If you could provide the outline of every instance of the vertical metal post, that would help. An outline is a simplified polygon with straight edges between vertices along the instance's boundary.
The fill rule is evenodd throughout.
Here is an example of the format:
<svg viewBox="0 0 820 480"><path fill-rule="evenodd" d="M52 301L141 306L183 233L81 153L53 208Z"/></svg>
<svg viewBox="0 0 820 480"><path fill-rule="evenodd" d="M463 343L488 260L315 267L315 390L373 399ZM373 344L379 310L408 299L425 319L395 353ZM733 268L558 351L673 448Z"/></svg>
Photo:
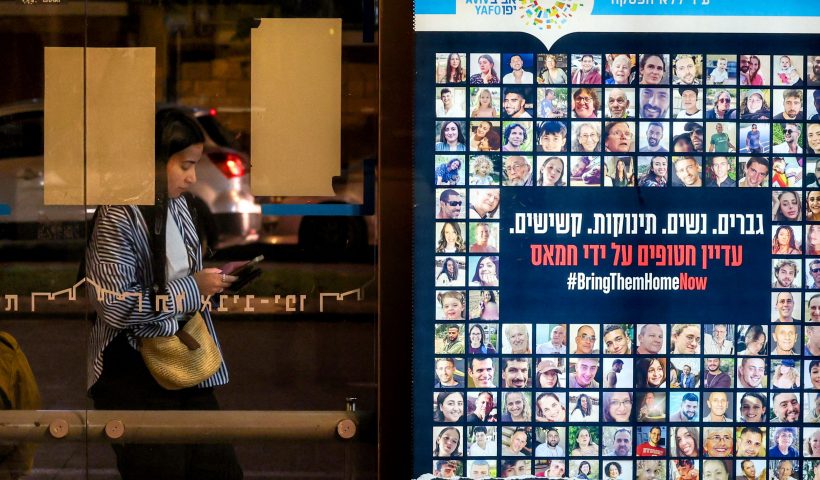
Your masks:
<svg viewBox="0 0 820 480"><path fill-rule="evenodd" d="M356 452L351 451L354 447L353 442L346 442L345 447L345 467L344 480L353 480L355 473L355 463ZM356 405L357 397L346 397L346 410L349 412L356 412Z"/></svg>

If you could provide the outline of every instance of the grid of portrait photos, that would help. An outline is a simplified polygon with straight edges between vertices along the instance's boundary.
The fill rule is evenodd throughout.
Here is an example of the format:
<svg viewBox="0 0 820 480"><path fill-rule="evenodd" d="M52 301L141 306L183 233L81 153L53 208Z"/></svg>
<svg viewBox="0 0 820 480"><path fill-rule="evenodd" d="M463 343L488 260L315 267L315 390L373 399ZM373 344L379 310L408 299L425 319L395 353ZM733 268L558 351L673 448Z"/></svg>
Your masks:
<svg viewBox="0 0 820 480"><path fill-rule="evenodd" d="M430 437L433 472L442 477L490 478L520 475L591 480L729 480L820 480L820 56L710 53L582 53L444 52L435 54L435 135L426 147L434 163L436 192L434 277L436 289L435 358L430 359L433 427ZM534 323L504 315L499 220L504 192L514 187L609 187L770 188L772 201L771 323L751 326L739 319L696 319L684 324L608 324L551 318L552 323Z"/></svg>

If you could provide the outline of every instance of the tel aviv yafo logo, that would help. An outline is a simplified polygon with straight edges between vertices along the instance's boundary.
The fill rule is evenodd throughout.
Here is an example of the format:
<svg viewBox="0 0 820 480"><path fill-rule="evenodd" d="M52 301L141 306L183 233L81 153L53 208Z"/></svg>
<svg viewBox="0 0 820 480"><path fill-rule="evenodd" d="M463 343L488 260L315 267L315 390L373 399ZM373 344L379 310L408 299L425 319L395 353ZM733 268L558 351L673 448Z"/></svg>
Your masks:
<svg viewBox="0 0 820 480"><path fill-rule="evenodd" d="M520 13L520 18L527 24L543 30L550 30L559 29L566 25L575 15L579 8L584 6L584 3L580 1L560 0L519 0L518 9Z"/></svg>

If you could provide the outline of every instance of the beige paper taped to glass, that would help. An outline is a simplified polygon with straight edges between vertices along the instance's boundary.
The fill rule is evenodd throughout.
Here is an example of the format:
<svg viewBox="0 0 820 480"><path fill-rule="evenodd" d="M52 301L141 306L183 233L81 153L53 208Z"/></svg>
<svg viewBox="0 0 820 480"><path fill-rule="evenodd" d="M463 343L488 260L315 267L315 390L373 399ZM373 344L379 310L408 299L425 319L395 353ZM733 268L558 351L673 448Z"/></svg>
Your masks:
<svg viewBox="0 0 820 480"><path fill-rule="evenodd" d="M154 204L154 162L155 82L155 48L86 48L85 102L83 99L83 47L50 47L45 49L44 138L45 205ZM83 128L85 132L87 168L83 168Z"/></svg>
<svg viewBox="0 0 820 480"><path fill-rule="evenodd" d="M340 175L341 107L341 19L262 19L258 28L252 30L251 43L251 159L253 167L251 173L251 191L255 196L333 196L332 177Z"/></svg>

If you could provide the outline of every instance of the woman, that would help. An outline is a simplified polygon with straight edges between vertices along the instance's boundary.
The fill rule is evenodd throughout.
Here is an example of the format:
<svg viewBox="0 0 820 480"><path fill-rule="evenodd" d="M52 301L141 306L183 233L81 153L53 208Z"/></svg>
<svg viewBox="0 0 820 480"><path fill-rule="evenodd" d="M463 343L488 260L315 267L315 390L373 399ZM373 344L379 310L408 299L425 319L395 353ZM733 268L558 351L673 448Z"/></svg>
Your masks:
<svg viewBox="0 0 820 480"><path fill-rule="evenodd" d="M446 71L444 78L440 79L438 83L460 83L466 81L466 71L462 65L461 56L457 53L449 53Z"/></svg>
<svg viewBox="0 0 820 480"><path fill-rule="evenodd" d="M633 404L633 396L632 392L604 392L603 403L603 418L604 422L613 422L626 423L631 421L632 408Z"/></svg>
<svg viewBox="0 0 820 480"><path fill-rule="evenodd" d="M503 353L522 354L530 354L531 352L529 333L525 324L507 324L504 328L504 334L506 339L505 352Z"/></svg>
<svg viewBox="0 0 820 480"><path fill-rule="evenodd" d="M551 389L556 388L562 388L561 381L559 376L563 373L561 368L557 365L555 361L550 359L543 359L537 364L538 384L541 388Z"/></svg>
<svg viewBox="0 0 820 480"><path fill-rule="evenodd" d="M545 57L544 62L544 67L538 77L538 82L544 84L567 84L567 76L563 69L557 67L556 56L547 54Z"/></svg>
<svg viewBox="0 0 820 480"><path fill-rule="evenodd" d="M474 409L473 413L468 414L466 418L467 423L490 422L494 422L498 419L494 413L495 406L493 397L491 393L486 391L481 391L477 396L474 402Z"/></svg>
<svg viewBox="0 0 820 480"><path fill-rule="evenodd" d="M483 152L496 152L500 150L501 146L501 138L499 134L494 130L490 130L486 135L486 136L479 141L477 150Z"/></svg>
<svg viewBox="0 0 820 480"><path fill-rule="evenodd" d="M508 392L505 396L505 407L506 413L502 414L501 421L504 422L530 422L532 418L531 412L525 395L521 392Z"/></svg>
<svg viewBox="0 0 820 480"><path fill-rule="evenodd" d="M639 388L664 388L666 379L666 358L643 358L637 362L635 375L636 385Z"/></svg>
<svg viewBox="0 0 820 480"><path fill-rule="evenodd" d="M541 422L562 422L566 421L566 409L556 394L552 392L544 392L539 394L536 401L536 421Z"/></svg>
<svg viewBox="0 0 820 480"><path fill-rule="evenodd" d="M812 123L807 126L806 144L807 148L807 153L811 155L816 155L820 154L820 123Z"/></svg>
<svg viewBox="0 0 820 480"><path fill-rule="evenodd" d="M793 229L789 226L782 225L778 227L772 241L772 254L800 254L801 250L797 247Z"/></svg>
<svg viewBox="0 0 820 480"><path fill-rule="evenodd" d="M471 111L471 117L498 117L499 115L498 111L492 101L492 95L489 89L483 89L479 92L478 99L478 105Z"/></svg>
<svg viewBox="0 0 820 480"><path fill-rule="evenodd" d="M763 355L767 351L766 347L767 337L764 328L759 325L750 325L744 335L744 339L745 349L737 353L740 356L756 356Z"/></svg>
<svg viewBox="0 0 820 480"><path fill-rule="evenodd" d="M498 275L499 269L497 256L481 256L478 260L472 281L470 286L498 286Z"/></svg>
<svg viewBox="0 0 820 480"><path fill-rule="evenodd" d="M820 458L820 429L815 429L810 435L804 434L805 437L804 442L803 452L803 456L807 458Z"/></svg>
<svg viewBox="0 0 820 480"><path fill-rule="evenodd" d="M604 471L607 476L607 480L619 480L622 472L622 469L619 463L615 462L609 462L604 466Z"/></svg>
<svg viewBox="0 0 820 480"><path fill-rule="evenodd" d="M623 187L631 185L632 181L631 175L627 174L627 166L624 157L617 157L615 167L615 173L612 177L613 185L616 187Z"/></svg>
<svg viewBox="0 0 820 480"><path fill-rule="evenodd" d="M464 300L464 296L462 292L454 291L446 291L438 294L438 298L445 320L464 320L464 308L465 304Z"/></svg>
<svg viewBox="0 0 820 480"><path fill-rule="evenodd" d="M682 457L688 457L693 458L698 457L699 447L699 433L697 428L693 427L680 426L675 429L675 437L676 455Z"/></svg>
<svg viewBox="0 0 820 480"><path fill-rule="evenodd" d="M741 67L738 72L740 79L740 85L746 85L759 86L764 84L763 77L759 74L760 66L760 60L758 56L750 54L748 62L748 70L744 73ZM742 55L741 58L745 56Z"/></svg>
<svg viewBox="0 0 820 480"><path fill-rule="evenodd" d="M601 152L600 140L599 127L590 123L581 123L576 129L573 141L572 150L574 152Z"/></svg>
<svg viewBox="0 0 820 480"><path fill-rule="evenodd" d="M471 202L469 216L470 219L490 219L497 218L499 212L500 198L498 189L484 189L479 191L471 190ZM474 197L477 201L472 201Z"/></svg>
<svg viewBox="0 0 820 480"><path fill-rule="evenodd" d="M806 241L806 255L820 255L820 225L815 224L807 226Z"/></svg>
<svg viewBox="0 0 820 480"><path fill-rule="evenodd" d="M490 230L490 225L484 222L475 224L475 242L470 247L470 253L495 253L499 250L494 246L489 243L491 237Z"/></svg>
<svg viewBox="0 0 820 480"><path fill-rule="evenodd" d="M591 435L588 429L582 427L578 432L576 437L575 448L571 451L570 456L597 456L599 452L599 446L591 441Z"/></svg>
<svg viewBox="0 0 820 480"><path fill-rule="evenodd" d="M480 298L477 309L471 312L471 319L475 319L488 320L484 318L485 312L494 311L496 315L495 320L498 320L497 314L498 310L498 307L494 291L489 290L482 290L480 294Z"/></svg>
<svg viewBox="0 0 820 480"><path fill-rule="evenodd" d="M565 168L563 159L554 156L546 159L539 170L539 173L537 181L537 186L564 186L565 184L563 177L563 173Z"/></svg>
<svg viewBox="0 0 820 480"><path fill-rule="evenodd" d="M706 119L735 119L737 114L736 110L731 107L732 98L730 93L726 90L719 90L716 95L713 108L706 112Z"/></svg>
<svg viewBox="0 0 820 480"><path fill-rule="evenodd" d="M790 359L784 359L778 367L774 369L772 380L772 389L792 389L799 388L800 382L800 378L799 373L795 367L795 361Z"/></svg>
<svg viewBox="0 0 820 480"><path fill-rule="evenodd" d="M188 202L183 195L196 181L196 166L203 153L204 138L199 125L185 114L174 110L162 110L157 113L155 147L156 177L154 205L146 207L126 206L101 206L95 215L96 219L85 256L89 298L97 314L90 333L89 394L98 410L218 410L219 406L212 388L228 383L228 374L224 362L213 376L194 387L168 391L160 386L148 370L138 350L142 338L173 335L199 311L210 334L217 340L209 310L200 311L200 296L217 295L230 286L236 277L224 274L217 268L203 268L199 239ZM124 478L160 478L169 479L196 478L242 478L242 471L231 445L136 445L114 446L119 471ZM162 311L155 311L155 300L161 294L173 299L180 295L181 301L166 301ZM111 292L134 294L120 296L96 291L99 285Z"/></svg>
<svg viewBox="0 0 820 480"><path fill-rule="evenodd" d="M486 54L479 55L478 64L479 70L480 72L475 74L470 77L470 84L499 84L499 78L494 68L494 60L490 55Z"/></svg>
<svg viewBox="0 0 820 480"><path fill-rule="evenodd" d="M597 93L594 89L583 87L574 90L573 95L573 118L600 118L599 112L600 106L600 102Z"/></svg>
<svg viewBox="0 0 820 480"><path fill-rule="evenodd" d="M776 200L773 207L773 220L781 222L784 221L800 221L802 217L801 201L798 193L794 191L782 191L776 195Z"/></svg>
<svg viewBox="0 0 820 480"><path fill-rule="evenodd" d="M662 156L655 156L650 161L649 171L639 179L638 185L641 187L662 187L666 186L667 181L668 165L666 157Z"/></svg>
<svg viewBox="0 0 820 480"><path fill-rule="evenodd" d="M593 408L592 403L588 395L584 394L580 394L576 402L576 406L573 409L570 415L570 421L575 422L592 421L591 417L593 413Z"/></svg>
<svg viewBox="0 0 820 480"><path fill-rule="evenodd" d="M814 398L814 408L808 409L805 413L805 421L809 423L820 423L820 395L816 395Z"/></svg>
<svg viewBox="0 0 820 480"><path fill-rule="evenodd" d="M583 461L579 464L578 473L575 477L575 479L580 480L589 480L589 476L591 473L591 467L590 463L586 461Z"/></svg>
<svg viewBox="0 0 820 480"><path fill-rule="evenodd" d="M528 138L527 132L524 126L518 123L511 123L505 128L504 133L505 144L502 148L502 151L521 151Z"/></svg>
<svg viewBox="0 0 820 480"><path fill-rule="evenodd" d="M436 409L434 421L439 422L456 422L461 421L464 411L464 403L462 394L458 392L439 392L436 398Z"/></svg>
<svg viewBox="0 0 820 480"><path fill-rule="evenodd" d="M806 220L809 221L816 222L820 221L820 190L813 190L808 192L806 197L807 209Z"/></svg>
<svg viewBox="0 0 820 480"><path fill-rule="evenodd" d="M729 480L730 476L729 474L730 468L724 460L712 459L704 460L702 466L701 478L704 480Z"/></svg>
<svg viewBox="0 0 820 480"><path fill-rule="evenodd" d="M445 222L440 232L440 236L436 250L437 253L448 253L465 252L466 250L465 243L461 233L461 229L457 223L453 222Z"/></svg>
<svg viewBox="0 0 820 480"><path fill-rule="evenodd" d="M440 165L436 168L436 179L437 185L456 185L461 183L460 178L459 171L461 167L461 160L458 158L452 158L447 162Z"/></svg>
<svg viewBox="0 0 820 480"><path fill-rule="evenodd" d="M679 372L674 366L670 364L669 371L669 378L668 380L670 388L680 388L679 376Z"/></svg>
<svg viewBox="0 0 820 480"><path fill-rule="evenodd" d="M481 143L487 141L487 136L492 130L492 123L488 121L480 121L477 126L476 126L470 141L470 150L481 150ZM475 125L474 121L472 124Z"/></svg>
<svg viewBox="0 0 820 480"><path fill-rule="evenodd" d="M759 90L751 90L747 96L743 101L741 107L741 119L748 120L763 120L771 118L771 112L767 103L763 97L763 93Z"/></svg>
<svg viewBox="0 0 820 480"><path fill-rule="evenodd" d="M609 73L611 77L606 79L605 83L608 84L627 85L632 83L632 62L628 55L623 54L619 54L612 59L609 64Z"/></svg>
<svg viewBox="0 0 820 480"><path fill-rule="evenodd" d="M655 394L652 392L647 392L644 397L638 412L638 422L655 422L664 421L665 419L664 404L655 404Z"/></svg>
<svg viewBox="0 0 820 480"><path fill-rule="evenodd" d="M442 123L439 140L435 145L435 151L466 151L465 140L460 127L458 123L453 121L446 121Z"/></svg>
<svg viewBox="0 0 820 480"><path fill-rule="evenodd" d="M455 427L448 427L441 430L438 434L433 452L434 457L459 457L463 455L459 450L461 439L461 435L460 430Z"/></svg>
<svg viewBox="0 0 820 480"><path fill-rule="evenodd" d="M436 277L436 286L446 286L459 285L463 286L463 281L459 281L459 266L455 259L447 256L441 269Z"/></svg>
<svg viewBox="0 0 820 480"><path fill-rule="evenodd" d="M485 343L485 333L483 327L479 325L472 325L469 331L469 337L470 343L468 349L468 353L473 354L480 354L482 355L495 354L496 351L492 344Z"/></svg>
<svg viewBox="0 0 820 480"><path fill-rule="evenodd" d="M767 420L767 401L765 393L751 392L744 392L739 403L741 421L753 423L766 422Z"/></svg>

